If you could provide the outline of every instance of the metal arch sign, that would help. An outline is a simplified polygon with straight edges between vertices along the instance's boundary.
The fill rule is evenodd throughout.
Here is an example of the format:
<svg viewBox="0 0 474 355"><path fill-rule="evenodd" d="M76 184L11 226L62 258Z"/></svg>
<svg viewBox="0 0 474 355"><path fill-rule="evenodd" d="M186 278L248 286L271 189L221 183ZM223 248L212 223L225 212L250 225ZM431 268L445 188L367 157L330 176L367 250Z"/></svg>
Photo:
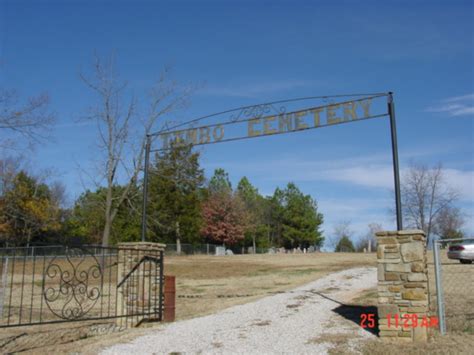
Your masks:
<svg viewBox="0 0 474 355"><path fill-rule="evenodd" d="M259 137L297 132L306 130L388 116L390 121L395 194L397 229L402 230L402 223L399 170L395 112L392 92L386 93L341 95L312 97L279 101L275 102L243 107L198 118L152 134L147 136L145 155L141 240L146 241L148 173L151 152L167 151L173 144L182 145L198 145L213 144ZM288 110L288 106L279 106L283 103L290 105L303 101L316 99L325 101L343 97L356 97L356 99L326 104ZM192 126L197 122L202 122L206 119L219 117L223 115L228 115L227 119L200 126ZM156 137L161 144L160 148L152 149L151 145ZM227 126L232 126L232 130L225 131ZM185 129L174 129L188 125ZM381 99L387 97L387 101Z"/></svg>
<svg viewBox="0 0 474 355"><path fill-rule="evenodd" d="M289 133L339 124L386 116L390 115L387 108L374 107L378 99L384 96L374 96L320 106L316 106L288 112L283 109L276 113L264 115L264 110L247 114L236 118L231 118L224 122L164 132L156 135L162 147L151 151L161 151L169 149L172 143L176 145L204 145L272 135ZM232 126L232 131L226 130Z"/></svg>

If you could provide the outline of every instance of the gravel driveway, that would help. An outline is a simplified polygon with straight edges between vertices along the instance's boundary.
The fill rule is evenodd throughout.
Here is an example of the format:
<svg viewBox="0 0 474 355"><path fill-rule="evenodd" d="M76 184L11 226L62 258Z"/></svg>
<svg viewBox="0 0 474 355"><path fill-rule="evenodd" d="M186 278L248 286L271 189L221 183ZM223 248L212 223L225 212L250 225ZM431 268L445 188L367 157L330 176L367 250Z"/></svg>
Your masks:
<svg viewBox="0 0 474 355"><path fill-rule="evenodd" d="M119 344L103 350L102 354L154 354L184 353L193 354L197 353L214 354L237 353L245 354L258 353L302 353L323 354L343 339L351 349L363 338L374 338L374 335L363 329L354 322L338 314L337 310L343 302L350 300L357 292L377 286L376 268L356 268L332 274L293 290L267 297L251 303L232 307L212 315L167 324L126 344Z"/></svg>

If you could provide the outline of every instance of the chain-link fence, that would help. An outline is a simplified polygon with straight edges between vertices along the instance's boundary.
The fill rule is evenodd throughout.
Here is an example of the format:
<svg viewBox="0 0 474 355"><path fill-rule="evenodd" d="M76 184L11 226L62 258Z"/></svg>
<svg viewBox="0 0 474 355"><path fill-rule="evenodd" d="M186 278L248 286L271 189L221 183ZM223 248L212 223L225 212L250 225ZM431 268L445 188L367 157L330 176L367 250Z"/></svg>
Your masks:
<svg viewBox="0 0 474 355"><path fill-rule="evenodd" d="M453 239L437 240L433 242L433 262L429 264L430 289L432 313L439 317L440 331L443 335L447 332L466 332L474 335L474 238L469 239Z"/></svg>

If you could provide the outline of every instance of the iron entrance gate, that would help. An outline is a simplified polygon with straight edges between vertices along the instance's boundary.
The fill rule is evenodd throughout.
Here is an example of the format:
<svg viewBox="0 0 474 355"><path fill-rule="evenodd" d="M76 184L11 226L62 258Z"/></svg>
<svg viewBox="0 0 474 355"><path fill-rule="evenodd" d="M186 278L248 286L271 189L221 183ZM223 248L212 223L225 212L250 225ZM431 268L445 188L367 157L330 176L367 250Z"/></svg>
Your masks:
<svg viewBox="0 0 474 355"><path fill-rule="evenodd" d="M116 324L121 327L134 326L145 320L162 320L163 270L163 251L92 246L71 247L59 246L48 247L12 248L0 249L0 328L87 320L116 319Z"/></svg>

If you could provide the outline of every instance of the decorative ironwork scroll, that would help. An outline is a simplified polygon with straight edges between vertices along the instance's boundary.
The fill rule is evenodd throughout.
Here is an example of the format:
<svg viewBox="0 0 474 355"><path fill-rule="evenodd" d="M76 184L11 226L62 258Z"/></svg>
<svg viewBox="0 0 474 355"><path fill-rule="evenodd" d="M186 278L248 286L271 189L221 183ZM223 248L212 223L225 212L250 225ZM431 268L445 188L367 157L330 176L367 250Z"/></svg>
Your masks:
<svg viewBox="0 0 474 355"><path fill-rule="evenodd" d="M248 107L245 107L230 115L229 122L237 122L242 120L246 120L250 118L255 119L270 115L280 115L286 113L287 109L283 104L278 106L270 103L265 104L260 104Z"/></svg>
<svg viewBox="0 0 474 355"><path fill-rule="evenodd" d="M52 313L61 319L70 320L82 318L92 309L101 296L101 292L103 280L103 274L101 266L95 256L82 249L76 248L67 250L65 258L54 257L50 262L45 270L43 282L44 286L43 296L46 304Z"/></svg>

